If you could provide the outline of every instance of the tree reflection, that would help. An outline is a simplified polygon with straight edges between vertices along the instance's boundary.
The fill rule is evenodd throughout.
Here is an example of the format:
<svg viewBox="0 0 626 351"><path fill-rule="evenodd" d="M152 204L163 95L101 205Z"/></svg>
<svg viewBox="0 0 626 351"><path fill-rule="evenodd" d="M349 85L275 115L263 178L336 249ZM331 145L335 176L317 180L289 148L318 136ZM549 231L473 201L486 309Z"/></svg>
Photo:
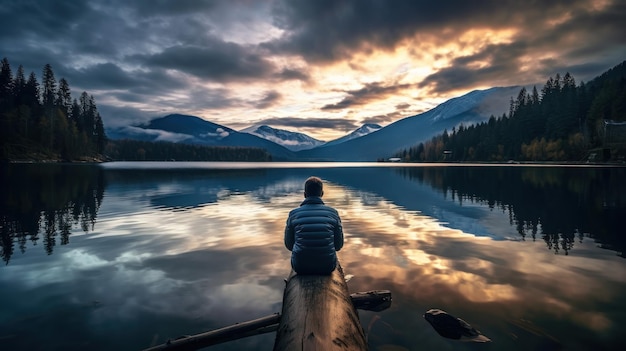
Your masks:
<svg viewBox="0 0 626 351"><path fill-rule="evenodd" d="M581 242L586 237L594 239L602 247L617 251L621 256L625 258L626 240L618 231L621 226L618 217L626 211L626 169L622 168L512 167L425 167L423 168L404 168L397 170L406 177L429 185L442 191L445 197L449 196L461 205L465 202L479 203L508 214L510 223L515 228L523 241L529 238L534 241L540 236L550 250L567 255L573 248L576 241Z"/></svg>
<svg viewBox="0 0 626 351"><path fill-rule="evenodd" d="M8 264L14 252L16 243L21 253L25 252L29 241L35 246L42 239L46 254L51 254L57 244L66 245L74 227L78 225L85 233L93 229L104 192L104 179L102 170L98 166L84 165L44 165L12 164L1 166L0 179L0 187L2 195L0 199L0 248L3 261Z"/></svg>

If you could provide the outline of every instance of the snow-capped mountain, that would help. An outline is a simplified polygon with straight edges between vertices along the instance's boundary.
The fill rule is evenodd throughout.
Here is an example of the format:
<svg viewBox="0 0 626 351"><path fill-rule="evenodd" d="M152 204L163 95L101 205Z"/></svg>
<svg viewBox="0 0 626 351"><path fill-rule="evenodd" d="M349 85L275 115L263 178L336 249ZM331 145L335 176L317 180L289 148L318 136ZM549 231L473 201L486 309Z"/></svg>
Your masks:
<svg viewBox="0 0 626 351"><path fill-rule="evenodd" d="M265 148L276 160L285 160L294 159L293 152L278 144L252 134L239 132L227 127L193 116L173 114L163 117L154 119L146 124L135 126L130 126L107 131L107 135L112 139L129 139L151 141L165 141L214 146L233 146Z"/></svg>
<svg viewBox="0 0 626 351"><path fill-rule="evenodd" d="M337 139L335 139L324 144L324 146L330 146L340 144L347 141L361 137L376 131L382 128L379 124L365 124L349 134L344 136Z"/></svg>
<svg viewBox="0 0 626 351"><path fill-rule="evenodd" d="M167 141L206 145L256 147L265 149L273 156L274 160L285 160L374 161L391 157L396 153L425 141L443 132L463 124L467 126L487 120L492 115L499 116L508 110L511 97L518 94L520 87L497 87L489 89L473 91L463 96L451 99L424 113L399 120L383 128L376 125L365 125L344 137L325 143L302 134L276 129L266 126L257 127L247 132L240 132L224 126L207 121L198 117L174 114L155 119L144 125L130 126L106 131L110 139L129 139L153 141ZM309 145L316 141L322 144L312 148L305 149L300 146ZM292 151L300 145L299 151Z"/></svg>
<svg viewBox="0 0 626 351"><path fill-rule="evenodd" d="M325 142L311 137L305 134L271 127L266 125L255 125L239 131L239 132L252 134L283 146L292 151L297 151L311 149L324 144Z"/></svg>
<svg viewBox="0 0 626 351"><path fill-rule="evenodd" d="M512 87L497 87L484 90L476 90L460 97L451 99L424 113L399 120L373 133L335 145L325 145L313 149L300 151L295 154L302 160L353 161L374 161L391 157L396 153L430 139L446 130L451 131L453 127L457 127L462 124L467 126L487 120L491 115L500 116L508 110L511 97L518 94L520 87L514 86Z"/></svg>
<svg viewBox="0 0 626 351"><path fill-rule="evenodd" d="M376 124L366 124L350 133L340 138L327 142L322 141L311 137L305 134L271 127L266 125L255 125L239 131L249 133L276 143L283 146L292 151L298 151L307 150L322 146L335 145L360 137L381 129L381 126Z"/></svg>

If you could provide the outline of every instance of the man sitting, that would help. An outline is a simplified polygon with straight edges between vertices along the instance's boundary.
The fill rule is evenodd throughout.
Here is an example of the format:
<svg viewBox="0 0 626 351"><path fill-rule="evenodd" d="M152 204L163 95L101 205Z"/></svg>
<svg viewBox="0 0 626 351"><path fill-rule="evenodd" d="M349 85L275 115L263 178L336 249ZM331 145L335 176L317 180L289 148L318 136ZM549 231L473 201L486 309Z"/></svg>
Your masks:
<svg viewBox="0 0 626 351"><path fill-rule="evenodd" d="M333 208L324 204L322 200L323 192L323 184L321 179L317 177L311 177L306 180L304 187L304 195L305 199L300 206L290 211L285 228L284 241L286 248L292 252L291 259L291 266L296 273L310 275L328 275L334 270L337 264L337 257L336 252L342 248L344 240L341 221L337 211Z"/></svg>

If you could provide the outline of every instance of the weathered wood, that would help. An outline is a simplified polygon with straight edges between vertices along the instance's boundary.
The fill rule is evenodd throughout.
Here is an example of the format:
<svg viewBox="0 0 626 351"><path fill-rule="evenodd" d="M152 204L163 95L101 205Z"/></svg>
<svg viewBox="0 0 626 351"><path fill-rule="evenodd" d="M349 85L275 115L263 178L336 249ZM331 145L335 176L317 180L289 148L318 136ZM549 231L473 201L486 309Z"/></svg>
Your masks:
<svg viewBox="0 0 626 351"><path fill-rule="evenodd" d="M304 275L292 275L286 285L283 298L282 315L277 332L273 351L321 350L326 351L336 350L359 351L367 350L367 342L356 310L350 297L342 268L339 264L337 268L330 276Z"/></svg>
<svg viewBox="0 0 626 351"><path fill-rule="evenodd" d="M194 335L182 337L174 340L169 340L166 343L145 349L144 351L160 351L165 350L170 351L174 350L181 351L197 350L202 348L221 343L264 333L274 332L278 328L278 324L281 318L280 314L276 313L275 314L252 320L236 324L226 327Z"/></svg>
<svg viewBox="0 0 626 351"><path fill-rule="evenodd" d="M275 314L257 319L239 323L226 327L202 333L170 340L163 344L151 347L143 351L161 351L159 350L176 351L195 350L222 343L247 337L277 331L281 318L281 314L275 313ZM388 290L373 290L375 291L359 292L350 294L349 298L355 308L357 309L373 311L381 311L387 308L391 305L391 292Z"/></svg>

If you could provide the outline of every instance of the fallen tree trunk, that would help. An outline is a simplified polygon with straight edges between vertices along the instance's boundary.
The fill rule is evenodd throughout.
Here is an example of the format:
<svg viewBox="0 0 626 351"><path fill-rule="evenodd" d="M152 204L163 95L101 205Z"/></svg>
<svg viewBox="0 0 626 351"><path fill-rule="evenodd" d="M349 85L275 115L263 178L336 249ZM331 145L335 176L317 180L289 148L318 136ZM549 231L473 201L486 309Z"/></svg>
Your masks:
<svg viewBox="0 0 626 351"><path fill-rule="evenodd" d="M376 290L349 294L342 269L340 265L330 276L299 276L292 272L286 284L283 299L283 315L278 313L195 335L183 336L149 348L142 351L191 351L226 342L256 335L277 331L274 347L274 351L289 350L337 350L358 351L367 350L367 343L356 310L381 311L391 306L392 299L390 290Z"/></svg>
<svg viewBox="0 0 626 351"><path fill-rule="evenodd" d="M163 350L172 351L185 351L196 350L217 344L266 333L275 332L278 328L281 317L278 313L272 315L244 322L202 333L189 336L183 336L176 339L170 340L163 344L151 347L143 351L159 351ZM352 293L350 296L351 301L356 309L372 311L381 311L391 306L391 292L387 290L375 290L373 291Z"/></svg>
<svg viewBox="0 0 626 351"><path fill-rule="evenodd" d="M143 350L146 351L160 351L165 350L170 351L174 350L179 351L188 351L195 350L217 344L246 337L275 331L281 318L280 314L276 313L274 314L253 320L240 323L203 333L190 336L186 336L173 340L168 340L166 343Z"/></svg>
<svg viewBox="0 0 626 351"><path fill-rule="evenodd" d="M342 268L339 264L336 270L329 276L307 275L292 275L287 282L283 297L282 315L277 332L273 351L321 350L328 351L334 350L355 351L367 350L367 344L363 329L349 293Z"/></svg>

